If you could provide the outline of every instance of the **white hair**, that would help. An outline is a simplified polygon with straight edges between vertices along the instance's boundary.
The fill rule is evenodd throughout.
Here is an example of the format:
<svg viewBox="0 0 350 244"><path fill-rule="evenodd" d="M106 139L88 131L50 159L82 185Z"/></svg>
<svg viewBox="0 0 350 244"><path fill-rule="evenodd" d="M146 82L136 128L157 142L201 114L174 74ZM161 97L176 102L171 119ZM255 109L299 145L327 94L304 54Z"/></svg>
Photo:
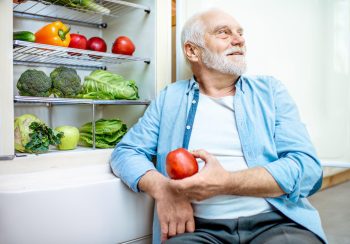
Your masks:
<svg viewBox="0 0 350 244"><path fill-rule="evenodd" d="M183 51L185 51L184 46L185 48L185 44L189 42L194 44L198 46L199 47L205 48L205 42L204 37L206 26L204 22L203 21L202 16L210 12L217 11L224 12L223 10L216 8L211 8L204 11L199 12L190 17L185 23L182 30L181 35L181 42ZM188 62L186 55L185 56L185 57Z"/></svg>
<svg viewBox="0 0 350 244"><path fill-rule="evenodd" d="M184 49L185 43L190 42L200 47L204 47L205 43L204 42L205 24L204 24L202 19L202 15L208 11L204 11L206 12L200 12L194 15L187 20L184 25L182 31L181 36L181 40L183 51Z"/></svg>

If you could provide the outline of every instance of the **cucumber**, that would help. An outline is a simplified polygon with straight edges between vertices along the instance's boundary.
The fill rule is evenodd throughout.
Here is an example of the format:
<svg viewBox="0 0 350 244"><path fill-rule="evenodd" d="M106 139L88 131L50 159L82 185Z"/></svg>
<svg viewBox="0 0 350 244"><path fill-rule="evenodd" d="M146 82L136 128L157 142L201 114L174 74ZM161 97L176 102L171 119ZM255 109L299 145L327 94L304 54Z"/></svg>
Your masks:
<svg viewBox="0 0 350 244"><path fill-rule="evenodd" d="M14 32L13 35L13 39L16 40L26 41L31 42L35 42L35 36L32 32L26 31L17 31L19 32Z"/></svg>

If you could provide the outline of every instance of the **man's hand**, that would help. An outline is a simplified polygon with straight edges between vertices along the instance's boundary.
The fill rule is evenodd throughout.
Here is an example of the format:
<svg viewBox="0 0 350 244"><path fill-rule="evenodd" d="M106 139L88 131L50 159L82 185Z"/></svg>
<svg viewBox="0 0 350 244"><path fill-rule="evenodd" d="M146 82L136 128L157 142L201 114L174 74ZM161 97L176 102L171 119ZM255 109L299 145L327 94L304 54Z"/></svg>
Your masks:
<svg viewBox="0 0 350 244"><path fill-rule="evenodd" d="M270 173L264 167L255 167L240 171L230 172L225 170L214 156L204 150L197 150L191 153L197 158L201 158L205 163L204 167L196 174L190 177L179 180L171 180L170 183L171 187L176 191L191 200L203 200L218 195L236 195L243 196L266 197L277 197L285 194Z"/></svg>
<svg viewBox="0 0 350 244"><path fill-rule="evenodd" d="M174 190L169 183L170 180L159 173L153 170L148 172L140 179L139 184L140 189L146 192L154 198L156 206L161 229L161 240L164 241L173 236L187 232L193 232L195 228L193 213L193 209L191 204L189 200L183 195Z"/></svg>
<svg viewBox="0 0 350 244"><path fill-rule="evenodd" d="M229 172L224 169L216 158L205 150L196 150L191 153L197 158L201 158L205 163L204 167L196 174L190 177L180 180L171 180L170 184L173 189L179 193L187 197L191 200L195 200L200 201L212 197L216 195L221 195L225 193L226 181L229 176Z"/></svg>
<svg viewBox="0 0 350 244"><path fill-rule="evenodd" d="M156 199L156 204L158 216L161 228L161 237L162 241L166 240L170 237L187 232L193 232L195 228L193 214L193 209L191 204L189 200L184 196L175 191L170 186L168 182L163 186L162 192L158 195L160 196Z"/></svg>

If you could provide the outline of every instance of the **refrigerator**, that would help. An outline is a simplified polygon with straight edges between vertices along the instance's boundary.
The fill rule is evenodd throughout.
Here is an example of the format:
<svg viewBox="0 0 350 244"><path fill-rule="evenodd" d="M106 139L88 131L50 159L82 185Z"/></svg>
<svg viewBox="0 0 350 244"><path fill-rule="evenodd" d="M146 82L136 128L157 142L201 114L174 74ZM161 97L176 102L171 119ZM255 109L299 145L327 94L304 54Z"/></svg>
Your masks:
<svg viewBox="0 0 350 244"><path fill-rule="evenodd" d="M171 0L102 0L96 2L110 11L104 13L88 9L62 5L57 1L30 0L17 4L10 0L0 1L0 19L2 30L0 37L0 71L1 75L0 106L0 243L150 243L153 212L153 201L145 194L135 194L110 172L109 159L113 149L98 149L95 142L91 147L78 146L77 149L64 151L51 147L47 153L37 154L20 153L15 151L14 142L14 118L24 114L33 114L43 121L52 129L66 124L78 128L88 122L92 122L94 133L96 121L100 119L120 119L130 128L142 115L152 99L156 97L159 91L171 82ZM105 70L121 75L126 79L135 81L138 88L139 100L110 100L20 96L16 85L21 74L28 69L42 70L47 75L56 68L62 65L76 70L82 81L94 70ZM24 41L13 40L13 31L28 31L35 32L45 25L58 20L71 27L70 33L78 33L88 37L102 37L107 45L107 52L97 55L93 51L72 49ZM130 37L136 48L132 56L113 54L111 50L114 40L120 36Z"/></svg>

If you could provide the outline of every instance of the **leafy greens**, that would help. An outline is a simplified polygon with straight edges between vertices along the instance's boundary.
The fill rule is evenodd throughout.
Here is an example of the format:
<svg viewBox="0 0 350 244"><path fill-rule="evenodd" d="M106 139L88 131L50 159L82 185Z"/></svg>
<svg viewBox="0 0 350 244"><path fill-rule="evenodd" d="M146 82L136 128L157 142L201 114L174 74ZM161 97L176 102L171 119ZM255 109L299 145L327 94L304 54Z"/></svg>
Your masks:
<svg viewBox="0 0 350 244"><path fill-rule="evenodd" d="M125 80L123 76L117 74L102 70L94 70L90 75L85 77L82 87L82 92L77 96L80 98L91 99L112 100L119 99L134 100L139 99L138 90L135 81L131 80Z"/></svg>
<svg viewBox="0 0 350 244"><path fill-rule="evenodd" d="M96 144L95 144L97 148L113 148L122 138L127 131L127 126L121 120L117 119L100 119L95 122L95 140ZM90 122L85 124L79 129L80 133L80 139L79 144L83 146L92 147L93 145L93 133L92 122Z"/></svg>

